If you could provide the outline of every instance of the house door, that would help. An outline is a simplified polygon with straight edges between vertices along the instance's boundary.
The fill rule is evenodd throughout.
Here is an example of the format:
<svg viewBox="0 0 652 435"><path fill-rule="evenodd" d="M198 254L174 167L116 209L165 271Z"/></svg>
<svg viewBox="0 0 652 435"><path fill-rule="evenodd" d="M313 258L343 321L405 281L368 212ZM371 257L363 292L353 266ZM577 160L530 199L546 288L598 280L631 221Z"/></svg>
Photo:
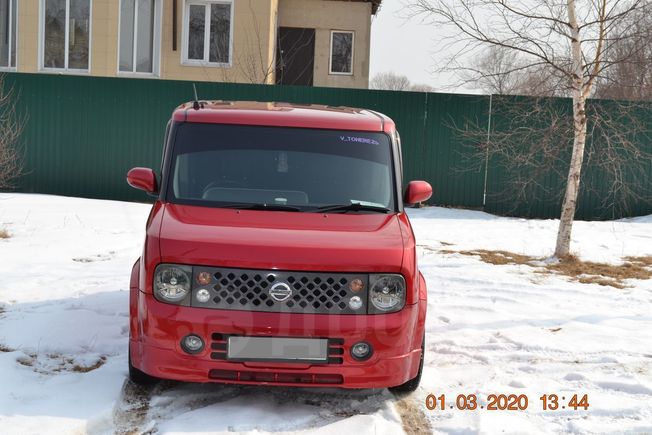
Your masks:
<svg viewBox="0 0 652 435"><path fill-rule="evenodd" d="M286 85L297 85L312 86L313 82L315 39L315 29L303 28L294 28L280 27L279 32L277 49L276 70L276 83Z"/></svg>

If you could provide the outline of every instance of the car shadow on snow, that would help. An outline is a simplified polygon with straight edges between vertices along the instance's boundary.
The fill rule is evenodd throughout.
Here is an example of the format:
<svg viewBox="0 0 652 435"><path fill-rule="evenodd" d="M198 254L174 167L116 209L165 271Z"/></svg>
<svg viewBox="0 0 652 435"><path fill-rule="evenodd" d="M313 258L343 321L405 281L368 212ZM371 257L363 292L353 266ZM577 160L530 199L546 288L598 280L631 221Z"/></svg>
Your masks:
<svg viewBox="0 0 652 435"><path fill-rule="evenodd" d="M117 433L169 432L185 431L194 432L245 432L249 431L280 432L319 428L354 416L369 416L373 419L386 417L392 420L388 406L393 397L387 390L350 390L257 386L226 385L214 383L196 384L167 381L161 381L154 386L140 387L125 379L120 398L114 410L114 426Z"/></svg>
<svg viewBox="0 0 652 435"><path fill-rule="evenodd" d="M274 432L310 429L319 432L319 428L340 422L360 433L375 433L377 425L401 425L391 404L395 397L386 390L342 390L326 388L293 388L269 386L237 386L212 383L196 384L162 381L150 388L141 388L127 380L128 314L128 290L119 290L85 294L81 292L74 297L3 305L0 319L1 343L0 366L5 374L0 379L3 385L0 402L8 406L0 415L21 415L37 426L41 418L53 419L77 428L85 423L87 433L131 433L191 431L259 431ZM79 406L62 406L74 402Z"/></svg>

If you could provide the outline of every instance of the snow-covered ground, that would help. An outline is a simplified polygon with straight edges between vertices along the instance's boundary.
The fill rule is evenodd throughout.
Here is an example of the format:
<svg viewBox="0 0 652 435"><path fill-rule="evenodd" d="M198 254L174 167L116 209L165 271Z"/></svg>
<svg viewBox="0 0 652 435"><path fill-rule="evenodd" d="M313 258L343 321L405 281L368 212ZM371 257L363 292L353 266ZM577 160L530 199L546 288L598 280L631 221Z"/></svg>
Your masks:
<svg viewBox="0 0 652 435"><path fill-rule="evenodd" d="M107 433L149 430L158 433L205 432L304 432L328 434L400 433L405 410L388 392L353 392L162 383L152 391L140 391L125 383L129 272L142 247L148 205L36 195L0 194L0 230L5 227L12 237L0 240L0 433ZM426 365L421 389L409 397L408 412L423 413L434 433L577 433L652 432L652 281L630 281L625 289L570 282L564 278L537 273L528 266L496 266L483 263L476 257L441 252L469 249L499 249L537 256L546 256L552 251L557 222L500 218L478 212L430 208L409 211L419 243L419 262L429 286ZM573 248L585 259L618 263L623 256L652 255L652 216L613 222L575 223ZM428 394L446 395L447 407L460 394L476 394L484 407L488 394L527 394L530 406L524 411L493 411L427 410L423 403ZM588 394L589 409L542 411L540 395L554 393L561 397Z"/></svg>

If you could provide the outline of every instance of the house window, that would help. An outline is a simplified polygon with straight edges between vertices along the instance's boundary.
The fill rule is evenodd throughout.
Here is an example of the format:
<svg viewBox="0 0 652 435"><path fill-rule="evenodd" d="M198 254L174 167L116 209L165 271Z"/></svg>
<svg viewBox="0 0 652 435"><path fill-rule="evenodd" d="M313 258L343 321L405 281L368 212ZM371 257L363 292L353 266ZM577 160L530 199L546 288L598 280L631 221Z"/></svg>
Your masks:
<svg viewBox="0 0 652 435"><path fill-rule="evenodd" d="M353 75L353 58L354 32L346 31L332 31L331 36L330 74L334 74Z"/></svg>
<svg viewBox="0 0 652 435"><path fill-rule="evenodd" d="M16 65L16 16L17 0L0 0L0 68L14 68Z"/></svg>
<svg viewBox="0 0 652 435"><path fill-rule="evenodd" d="M42 10L42 68L47 69L89 71L90 45L90 18L91 0L41 0Z"/></svg>
<svg viewBox="0 0 652 435"><path fill-rule="evenodd" d="M232 1L208 1L190 0L186 2L184 25L184 38L183 61L188 64L204 64L227 65L231 62L233 7Z"/></svg>
<svg viewBox="0 0 652 435"><path fill-rule="evenodd" d="M119 71L126 73L143 73L152 74L158 72L158 41L160 41L160 18L161 0L121 0L120 21L119 64Z"/></svg>

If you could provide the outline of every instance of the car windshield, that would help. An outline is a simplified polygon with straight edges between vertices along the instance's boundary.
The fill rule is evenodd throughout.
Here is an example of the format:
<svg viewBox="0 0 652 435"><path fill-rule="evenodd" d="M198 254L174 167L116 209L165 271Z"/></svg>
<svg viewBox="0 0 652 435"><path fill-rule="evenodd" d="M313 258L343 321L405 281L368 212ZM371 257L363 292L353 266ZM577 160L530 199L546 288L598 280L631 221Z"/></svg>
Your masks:
<svg viewBox="0 0 652 435"><path fill-rule="evenodd" d="M256 126L186 123L177 126L167 196L169 202L205 206L314 212L318 211L341 212L386 212L395 210L394 180L389 136L381 133Z"/></svg>

